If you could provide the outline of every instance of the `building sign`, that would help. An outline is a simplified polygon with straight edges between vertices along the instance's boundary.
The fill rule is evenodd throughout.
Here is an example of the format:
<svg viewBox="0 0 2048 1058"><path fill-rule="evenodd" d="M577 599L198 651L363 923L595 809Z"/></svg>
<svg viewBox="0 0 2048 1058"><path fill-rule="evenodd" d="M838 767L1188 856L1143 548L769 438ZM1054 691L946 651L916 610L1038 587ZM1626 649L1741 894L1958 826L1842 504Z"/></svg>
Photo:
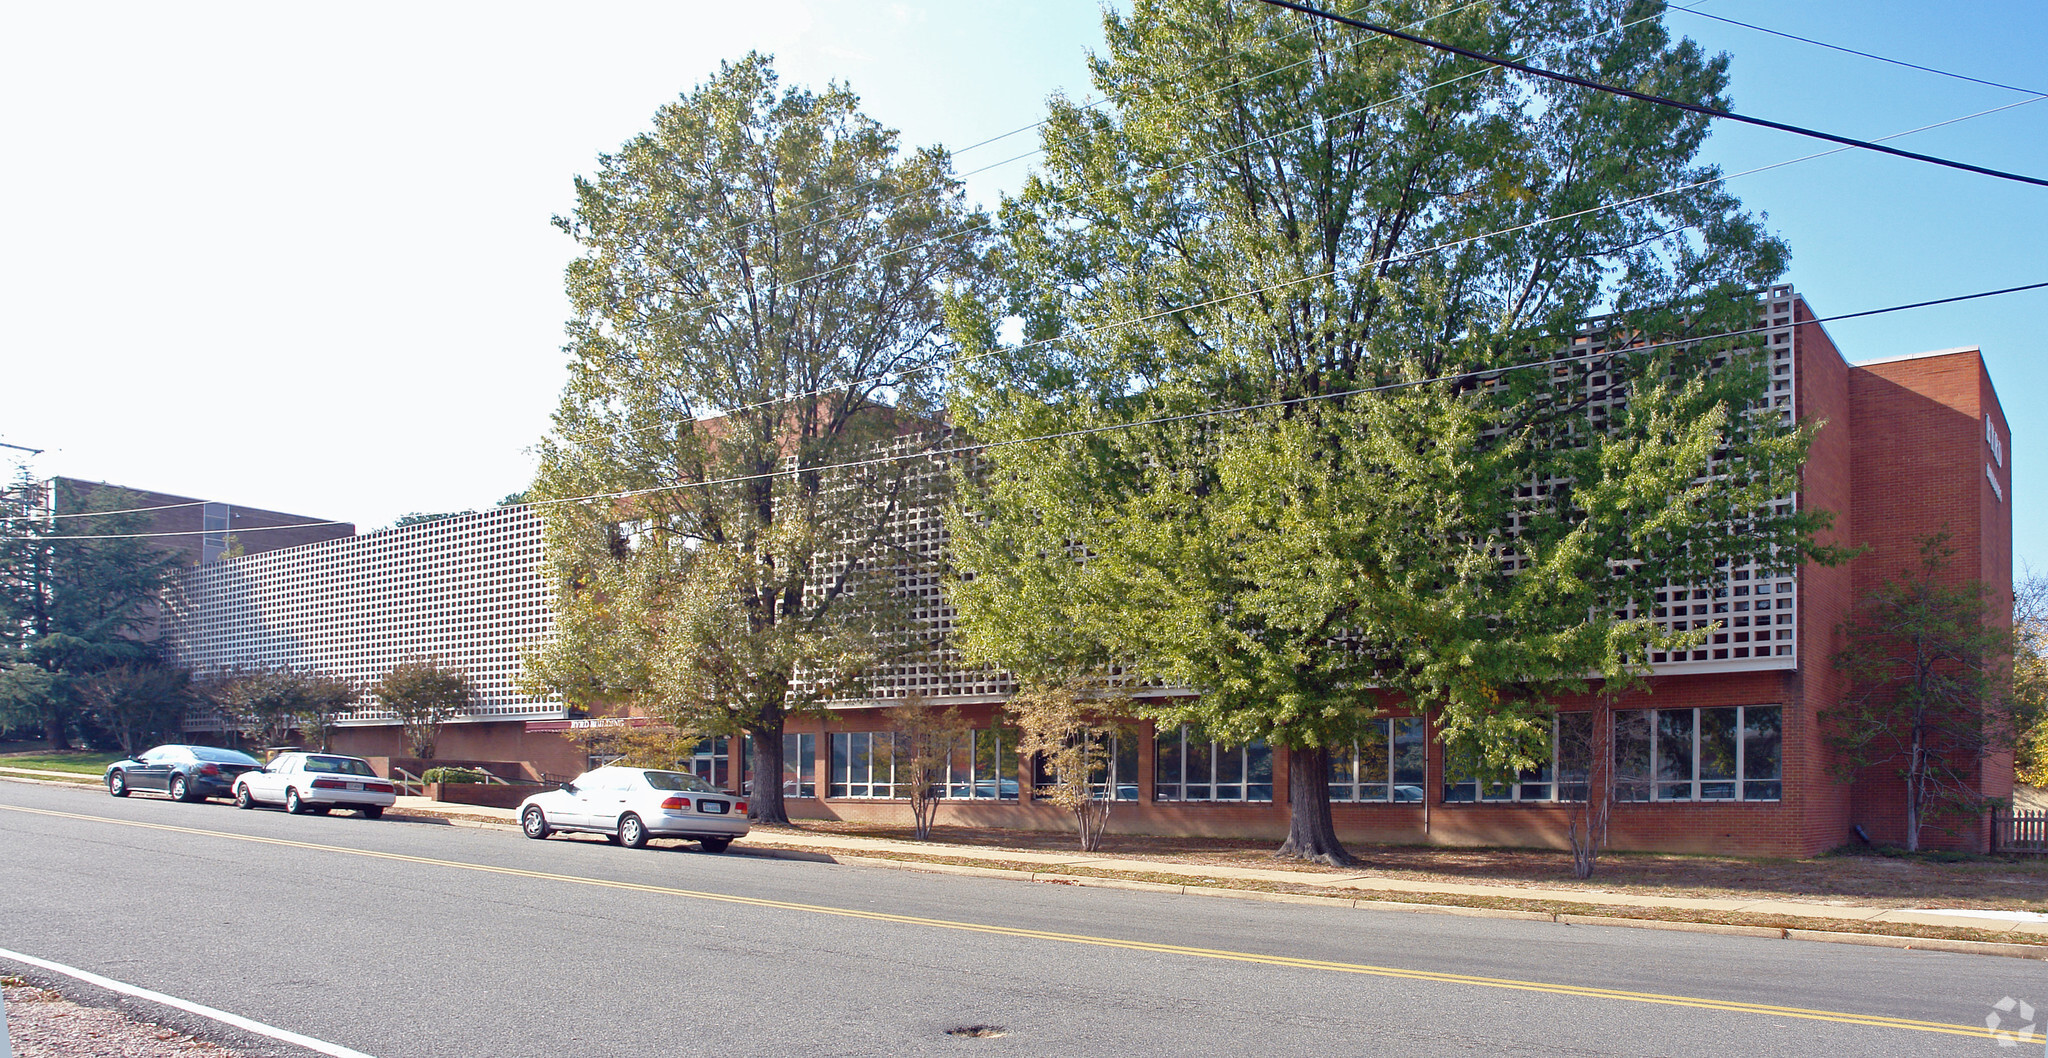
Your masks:
<svg viewBox="0 0 2048 1058"><path fill-rule="evenodd" d="M1994 460L1998 466L2003 467L2003 446L1993 421L1987 413L1985 417L1985 433L1986 441Z"/></svg>

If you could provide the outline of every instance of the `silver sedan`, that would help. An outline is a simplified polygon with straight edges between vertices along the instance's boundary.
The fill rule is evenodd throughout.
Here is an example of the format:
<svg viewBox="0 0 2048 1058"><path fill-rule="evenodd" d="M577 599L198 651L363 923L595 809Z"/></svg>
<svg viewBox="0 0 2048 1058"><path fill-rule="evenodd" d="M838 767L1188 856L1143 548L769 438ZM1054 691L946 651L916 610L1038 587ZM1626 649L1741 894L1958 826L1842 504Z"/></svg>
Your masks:
<svg viewBox="0 0 2048 1058"><path fill-rule="evenodd" d="M653 837L695 839L706 852L723 852L733 840L748 833L747 803L687 772L610 766L590 771L557 789L528 797L518 806L522 830L529 838L542 839L557 831L595 833L631 848L642 848Z"/></svg>

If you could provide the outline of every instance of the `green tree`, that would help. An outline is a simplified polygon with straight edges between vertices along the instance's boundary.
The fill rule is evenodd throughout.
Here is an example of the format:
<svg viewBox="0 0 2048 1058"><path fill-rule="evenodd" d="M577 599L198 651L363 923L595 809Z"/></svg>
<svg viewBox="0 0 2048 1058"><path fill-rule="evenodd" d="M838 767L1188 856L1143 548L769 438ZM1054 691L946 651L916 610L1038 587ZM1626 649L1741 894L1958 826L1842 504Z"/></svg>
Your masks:
<svg viewBox="0 0 2048 1058"><path fill-rule="evenodd" d="M2014 651L2013 662L2013 698L2023 711L2023 728L2016 747L2015 770L2017 781L2039 788L2048 787L2048 576L2029 572L2015 588L2013 616Z"/></svg>
<svg viewBox="0 0 2048 1058"><path fill-rule="evenodd" d="M945 784L949 764L972 730L956 707L936 708L915 696L898 705L881 711L886 725L892 731L894 779L911 803L915 839L928 841L937 808L946 795Z"/></svg>
<svg viewBox="0 0 2048 1058"><path fill-rule="evenodd" d="M1137 0L1129 14L1105 14L1106 52L1092 62L1100 108L1053 100L1044 170L1004 205L999 251L1008 297L997 304L955 299L951 318L965 350L954 409L958 426L985 442L1068 435L994 449L970 474L951 525L964 578L953 590L973 657L1028 672L1049 653L1201 690L1199 699L1140 700L1153 718L1285 748L1292 823L1280 855L1347 863L1327 803L1328 750L1386 704L1422 710L1474 766L1503 771L1528 764L1561 695L1640 678L1650 648L1674 645L1649 615L1663 584L1721 581L1730 562L1831 557L1811 544L1826 515L1787 504L1809 436L1767 404L1762 359L1731 340L1666 344L1751 328L1759 312L1752 291L1780 274L1787 254L1693 159L1708 130L1703 118L1574 88L1510 80L1497 70L1264 7L1217 0ZM1727 63L1665 33L1657 3L1534 0L1430 14L1432 36L1702 103L1722 105ZM1383 1L1362 14L1395 25L1424 20L1423 5ZM1022 319L1022 343L999 340L1003 315ZM1550 365L1582 337L1602 352Z"/></svg>
<svg viewBox="0 0 2048 1058"><path fill-rule="evenodd" d="M154 616L157 595L165 576L179 565L178 555L143 538L149 527L147 514L91 514L138 507L135 494L108 487L72 492L61 479L49 486L24 475L0 495L0 725L40 727L52 750L66 750L88 703L82 695L82 681L112 668L150 663L156 651L143 637ZM51 519L48 501L54 488L57 509L68 516Z"/></svg>
<svg viewBox="0 0 2048 1058"><path fill-rule="evenodd" d="M426 760L434 759L442 729L448 721L468 711L474 698L474 689L465 674L442 668L436 660L403 662L389 670L372 688L371 694L382 708L395 714L401 722L404 739L416 757Z"/></svg>
<svg viewBox="0 0 2048 1058"><path fill-rule="evenodd" d="M123 753L131 756L152 745L172 740L187 710L202 701L194 690L190 671L156 662L124 663L84 677L78 684L78 695L98 727L112 734Z"/></svg>
<svg viewBox="0 0 2048 1058"><path fill-rule="evenodd" d="M782 89L766 57L750 54L656 113L653 128L602 159L595 177L577 180L577 211L557 222L585 251L568 268L570 376L531 496L536 502L627 492L624 499L543 506L559 637L528 660L531 685L580 704L607 702L664 718L684 730L752 738L755 819L786 822L779 781L785 718L851 692L886 659L928 646L906 630L907 601L937 561L936 542L907 543L899 526L941 468L905 461L832 469L888 450L914 453L935 406L933 370L944 362L942 286L975 277L982 219L965 208L946 153L936 148L899 156L895 134L862 115L850 89Z"/></svg>
<svg viewBox="0 0 2048 1058"><path fill-rule="evenodd" d="M1115 803L1115 791L1110 785L1110 767L1115 739L1133 739L1136 733L1125 719L1132 705L1126 697L1097 681L1079 679L1060 684L1025 684L1005 707L1021 734L1019 748L1028 760L1036 756L1053 782L1034 788L1033 799L1064 809L1074 817L1081 851L1098 851Z"/></svg>
<svg viewBox="0 0 2048 1058"><path fill-rule="evenodd" d="M1950 568L1954 553L1946 531L1921 539L1918 570L1904 570L1863 598L1843 628L1844 645L1832 661L1851 681L1842 703L1821 715L1831 744L1838 753L1837 773L1845 782L1870 769L1888 773L1901 784L1907 850L1919 850L1923 829L1937 817L1976 819L1989 807L1978 786L1989 756L2012 752L2039 716L2038 703L2016 693L2013 663L2019 644L2010 625L1995 619L1987 585L1956 576Z"/></svg>
<svg viewBox="0 0 2048 1058"><path fill-rule="evenodd" d="M218 713L227 731L247 747L262 749L292 744L296 734L326 750L336 721L352 710L357 690L346 680L313 670L281 665L239 665L204 675L194 683L195 694Z"/></svg>

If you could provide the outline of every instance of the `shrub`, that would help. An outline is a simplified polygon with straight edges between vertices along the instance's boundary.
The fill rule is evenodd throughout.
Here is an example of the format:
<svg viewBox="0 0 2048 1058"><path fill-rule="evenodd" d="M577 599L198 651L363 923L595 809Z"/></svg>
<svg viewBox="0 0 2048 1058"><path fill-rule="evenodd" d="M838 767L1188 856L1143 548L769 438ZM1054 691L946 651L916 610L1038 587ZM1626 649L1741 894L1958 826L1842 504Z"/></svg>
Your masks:
<svg viewBox="0 0 2048 1058"><path fill-rule="evenodd" d="M470 783L483 783L489 780L488 774L480 770L457 767L436 767L427 770L421 777L422 782L451 784Z"/></svg>

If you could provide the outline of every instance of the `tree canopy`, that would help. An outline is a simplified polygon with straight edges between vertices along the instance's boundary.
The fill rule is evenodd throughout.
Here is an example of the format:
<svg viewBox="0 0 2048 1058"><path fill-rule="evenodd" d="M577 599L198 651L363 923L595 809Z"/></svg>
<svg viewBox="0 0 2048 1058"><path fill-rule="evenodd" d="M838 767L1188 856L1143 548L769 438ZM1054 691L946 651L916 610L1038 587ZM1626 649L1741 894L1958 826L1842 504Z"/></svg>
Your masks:
<svg viewBox="0 0 2048 1058"><path fill-rule="evenodd" d="M753 736L756 818L779 822L783 719L853 689L890 653L916 646L902 635L905 593L936 560L935 548L904 547L892 529L939 473L905 462L843 467L925 436L937 404L934 371L947 357L941 298L947 284L974 282L985 219L966 209L943 149L900 152L895 134L862 114L849 88L783 88L766 57L750 54L656 113L653 127L600 159L596 175L577 179L577 210L556 222L584 251L567 269L569 377L530 499L604 498L543 506L559 638L528 661L533 683L578 703L634 707L697 733Z"/></svg>
<svg viewBox="0 0 2048 1058"><path fill-rule="evenodd" d="M1045 165L1003 209L998 251L1006 296L952 305L964 349L954 410L960 428L998 446L971 474L951 525L964 578L953 590L974 657L1058 683L1063 673L1112 671L1201 691L1200 698L1138 699L1156 719L1287 747L1294 826L1282 853L1341 862L1323 782L1329 746L1348 746L1361 720L1392 704L1425 711L1476 767L1526 766L1560 695L1642 675L1650 648L1674 637L1651 618L1658 589L1725 578L1729 563L1829 557L1812 543L1826 516L1789 503L1809 436L1767 400L1766 365L1737 341L1680 342L1752 328L1759 312L1753 291L1781 273L1787 252L1694 158L1708 130L1699 116L1547 82L1516 81L1493 68L1269 8L1219 0L1137 0L1128 14L1105 13L1106 50L1091 63L1100 106L1056 98L1044 129ZM1369 16L1493 54L1537 56L1555 69L1723 106L1728 63L1666 33L1658 3L1532 0L1443 10L1411 3L1369 3ZM1001 340L1003 317L1022 319L1021 341Z"/></svg>
<svg viewBox="0 0 2048 1058"><path fill-rule="evenodd" d="M50 518L50 486L24 475L0 495L0 724L38 726L53 750L68 748L94 702L87 682L112 669L155 666L158 652L145 638L163 579L179 565L180 557L143 537L150 525L147 514L113 513L138 506L135 495L120 489L92 488L72 495L58 478L56 506L66 517Z"/></svg>

